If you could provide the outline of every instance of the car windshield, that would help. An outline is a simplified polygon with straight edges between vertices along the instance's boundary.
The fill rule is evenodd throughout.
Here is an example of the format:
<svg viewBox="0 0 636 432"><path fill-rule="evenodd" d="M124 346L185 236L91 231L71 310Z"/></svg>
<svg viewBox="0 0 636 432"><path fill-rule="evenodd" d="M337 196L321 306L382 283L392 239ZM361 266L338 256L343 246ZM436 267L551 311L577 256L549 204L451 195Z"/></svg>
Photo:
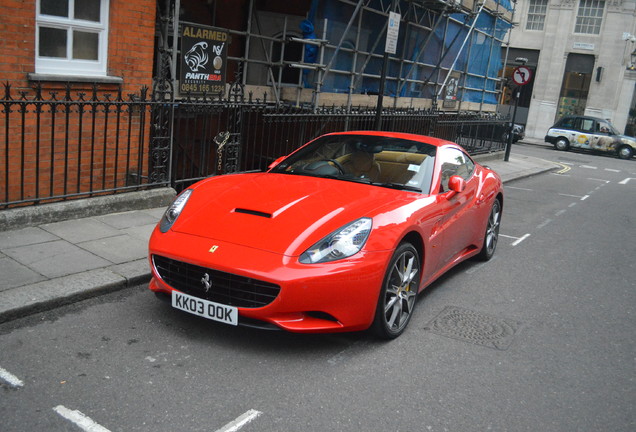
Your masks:
<svg viewBox="0 0 636 432"><path fill-rule="evenodd" d="M271 172L278 173L313 176L365 183L377 186L428 193L430 189L437 146L406 139L378 136L341 134L343 135L328 135L317 139L290 156L273 168Z"/></svg>

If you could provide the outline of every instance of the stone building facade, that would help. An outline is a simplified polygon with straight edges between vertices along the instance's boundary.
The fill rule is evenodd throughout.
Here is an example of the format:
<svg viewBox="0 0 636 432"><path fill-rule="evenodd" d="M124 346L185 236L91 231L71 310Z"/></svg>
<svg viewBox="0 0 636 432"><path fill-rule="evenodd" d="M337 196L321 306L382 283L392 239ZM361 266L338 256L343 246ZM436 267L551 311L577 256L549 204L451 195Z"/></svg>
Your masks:
<svg viewBox="0 0 636 432"><path fill-rule="evenodd" d="M517 59L527 59L527 64L535 72L531 94L527 95L528 105L526 124L526 132L528 137L543 138L548 128L559 118L567 114L584 114L608 119L621 131L632 133L634 120L630 113L634 114L634 95L636 76L633 64L636 58L636 0L519 0L516 6L515 19L517 24L511 32L508 59L508 65L515 65Z"/></svg>

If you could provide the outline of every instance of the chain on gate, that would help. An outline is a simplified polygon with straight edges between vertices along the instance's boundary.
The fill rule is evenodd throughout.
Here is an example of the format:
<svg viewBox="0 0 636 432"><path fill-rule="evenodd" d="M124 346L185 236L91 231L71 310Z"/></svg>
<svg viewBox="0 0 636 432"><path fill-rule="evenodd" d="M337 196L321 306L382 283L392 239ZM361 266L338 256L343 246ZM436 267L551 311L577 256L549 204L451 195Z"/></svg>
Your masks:
<svg viewBox="0 0 636 432"><path fill-rule="evenodd" d="M220 173L223 169L223 149L226 144L229 140L231 133L227 131L225 132L221 132L214 137L214 141L217 145L217 173Z"/></svg>

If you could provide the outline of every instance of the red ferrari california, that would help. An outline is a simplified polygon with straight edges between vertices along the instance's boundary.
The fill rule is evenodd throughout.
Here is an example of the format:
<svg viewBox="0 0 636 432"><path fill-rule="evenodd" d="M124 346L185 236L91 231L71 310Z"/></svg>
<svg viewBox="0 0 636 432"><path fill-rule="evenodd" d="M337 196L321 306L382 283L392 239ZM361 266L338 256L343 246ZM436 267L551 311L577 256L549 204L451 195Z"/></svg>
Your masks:
<svg viewBox="0 0 636 432"><path fill-rule="evenodd" d="M205 179L184 190L168 209L149 240L149 259L153 276L148 288L169 301L174 308L230 325L243 325L299 332L330 332L372 330L381 338L395 338L403 332L412 316L418 293L446 271L467 258L491 259L496 247L503 205L503 186L498 174L474 162L459 145L432 137L400 133L358 131L323 135L273 163L267 172L222 175Z"/></svg>

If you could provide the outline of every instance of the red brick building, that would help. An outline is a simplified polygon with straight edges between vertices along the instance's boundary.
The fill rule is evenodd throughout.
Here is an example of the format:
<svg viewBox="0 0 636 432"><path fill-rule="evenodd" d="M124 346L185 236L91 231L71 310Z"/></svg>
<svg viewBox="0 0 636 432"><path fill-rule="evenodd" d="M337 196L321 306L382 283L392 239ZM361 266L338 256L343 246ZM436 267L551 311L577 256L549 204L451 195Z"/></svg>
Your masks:
<svg viewBox="0 0 636 432"><path fill-rule="evenodd" d="M129 173L143 171L146 160L150 124L142 109L134 110L134 106L114 103L119 99L130 101L129 93L139 95L141 87L152 87L156 7L156 0L0 0L2 18L0 25L0 78L4 84L3 99L24 103L5 104L2 108L0 155L0 202L17 204L53 196L70 195L117 188L128 181ZM129 148L125 138L129 133L140 137L135 148ZM108 101L104 104L85 104L73 103L85 100ZM50 101L67 101L62 105ZM104 127L109 121L112 127Z"/></svg>
<svg viewBox="0 0 636 432"><path fill-rule="evenodd" d="M83 88L81 82L95 82L121 86L124 94L138 91L142 85L152 85L156 4L156 0L95 0L84 2L77 0L0 0L2 19L0 23L0 76L15 89L31 88L39 81L45 89L59 88L59 83L72 82L74 90Z"/></svg>

